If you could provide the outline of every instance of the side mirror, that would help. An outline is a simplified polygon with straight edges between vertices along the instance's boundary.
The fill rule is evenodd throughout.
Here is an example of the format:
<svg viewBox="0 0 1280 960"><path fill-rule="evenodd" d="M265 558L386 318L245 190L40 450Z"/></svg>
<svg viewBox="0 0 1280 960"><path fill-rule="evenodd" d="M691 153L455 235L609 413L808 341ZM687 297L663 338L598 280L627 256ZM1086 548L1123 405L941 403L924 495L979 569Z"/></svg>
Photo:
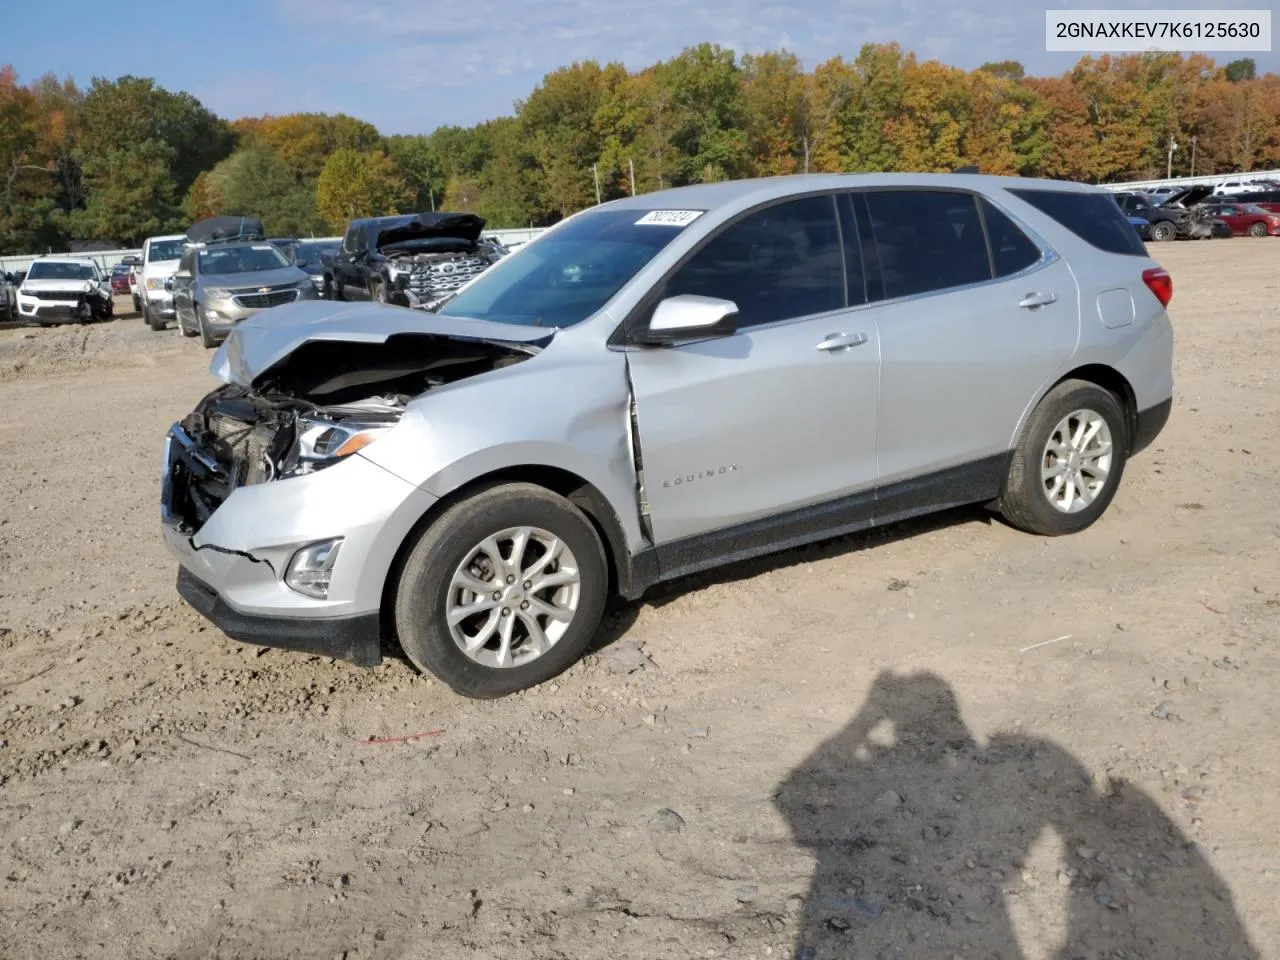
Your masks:
<svg viewBox="0 0 1280 960"><path fill-rule="evenodd" d="M175 277L171 275L165 279L164 285L164 289L169 292L173 292Z"/></svg>
<svg viewBox="0 0 1280 960"><path fill-rule="evenodd" d="M690 340L727 336L737 332L740 311L734 301L689 294L667 297L658 304L646 329L639 338L642 343L653 345L665 345Z"/></svg>

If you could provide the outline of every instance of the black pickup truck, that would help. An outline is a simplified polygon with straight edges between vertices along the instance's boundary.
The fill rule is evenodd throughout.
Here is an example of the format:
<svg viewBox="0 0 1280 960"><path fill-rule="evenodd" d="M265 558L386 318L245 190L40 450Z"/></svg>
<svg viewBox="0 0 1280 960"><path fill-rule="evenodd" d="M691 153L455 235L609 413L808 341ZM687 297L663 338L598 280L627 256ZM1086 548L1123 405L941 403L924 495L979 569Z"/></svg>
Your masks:
<svg viewBox="0 0 1280 960"><path fill-rule="evenodd" d="M402 215L354 220L349 223L339 252L324 258L323 278L325 297L338 300L356 298L429 309L447 298L461 286L506 255L508 251L494 240L483 238L484 219L473 214L440 212Z"/></svg>

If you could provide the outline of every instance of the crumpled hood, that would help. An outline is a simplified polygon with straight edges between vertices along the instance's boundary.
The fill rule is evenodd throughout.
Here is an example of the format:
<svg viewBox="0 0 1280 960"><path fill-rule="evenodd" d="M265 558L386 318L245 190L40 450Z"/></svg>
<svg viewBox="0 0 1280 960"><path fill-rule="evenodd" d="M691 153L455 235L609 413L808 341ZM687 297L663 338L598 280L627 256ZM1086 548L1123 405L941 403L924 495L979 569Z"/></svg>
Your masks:
<svg viewBox="0 0 1280 960"><path fill-rule="evenodd" d="M391 222L378 231L377 248L429 238L458 238L474 244L481 235L486 221L481 217L471 214L441 212L437 213L425 213L405 218L399 222Z"/></svg>
<svg viewBox="0 0 1280 960"><path fill-rule="evenodd" d="M209 370L212 375L225 382L252 387L261 376L305 343L313 341L344 341L364 343L382 343L395 334L420 333L498 343L543 346L554 336L554 331L545 327L522 326L448 316L375 303L345 303L322 300L312 300L283 305L253 316L237 324L213 356Z"/></svg>
<svg viewBox="0 0 1280 960"><path fill-rule="evenodd" d="M1169 195L1160 202L1160 206L1182 206L1188 208L1202 202L1213 194L1213 187L1202 185L1187 188Z"/></svg>

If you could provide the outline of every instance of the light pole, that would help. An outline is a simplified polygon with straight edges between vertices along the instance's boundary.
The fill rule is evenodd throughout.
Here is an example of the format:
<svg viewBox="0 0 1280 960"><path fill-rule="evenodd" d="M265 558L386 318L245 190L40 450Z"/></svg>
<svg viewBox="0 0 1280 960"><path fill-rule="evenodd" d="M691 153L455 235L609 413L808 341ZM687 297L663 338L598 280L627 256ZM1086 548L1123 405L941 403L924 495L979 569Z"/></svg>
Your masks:
<svg viewBox="0 0 1280 960"><path fill-rule="evenodd" d="M596 198L596 203L598 206L601 202L601 193L598 172L598 164L593 164L592 167L595 190Z"/></svg>
<svg viewBox="0 0 1280 960"><path fill-rule="evenodd" d="M634 198L636 192L634 166L633 160L629 158L628 160L630 184L631 188L631 194Z"/></svg>
<svg viewBox="0 0 1280 960"><path fill-rule="evenodd" d="M1167 169L1167 178L1172 179L1172 165L1173 153L1178 149L1178 145L1172 136L1170 136L1168 152Z"/></svg>
<svg viewBox="0 0 1280 960"><path fill-rule="evenodd" d="M1193 136L1191 139L1191 149L1190 174L1193 178L1195 174L1196 149L1197 147L1197 137Z"/></svg>

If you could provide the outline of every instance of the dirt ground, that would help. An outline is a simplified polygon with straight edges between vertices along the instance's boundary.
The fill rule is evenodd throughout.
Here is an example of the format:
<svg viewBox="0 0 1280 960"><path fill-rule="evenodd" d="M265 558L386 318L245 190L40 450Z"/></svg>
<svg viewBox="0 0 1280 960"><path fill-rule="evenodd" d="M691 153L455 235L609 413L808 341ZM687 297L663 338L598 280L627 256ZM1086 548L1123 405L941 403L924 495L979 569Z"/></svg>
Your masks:
<svg viewBox="0 0 1280 960"><path fill-rule="evenodd" d="M1085 534L1053 540L1024 536L977 508L806 549L674 585L610 614L605 646L551 685L494 703L464 701L392 656L374 671L229 642L179 602L156 527L162 432L212 386L206 350L173 332L153 333L134 315L89 328L0 331L0 957L600 958L1199 958L1280 956L1280 737L1275 709L1280 675L1280 241L1241 240L1156 246L1175 279L1176 395L1172 421L1155 446L1131 463L1110 513Z"/></svg>

